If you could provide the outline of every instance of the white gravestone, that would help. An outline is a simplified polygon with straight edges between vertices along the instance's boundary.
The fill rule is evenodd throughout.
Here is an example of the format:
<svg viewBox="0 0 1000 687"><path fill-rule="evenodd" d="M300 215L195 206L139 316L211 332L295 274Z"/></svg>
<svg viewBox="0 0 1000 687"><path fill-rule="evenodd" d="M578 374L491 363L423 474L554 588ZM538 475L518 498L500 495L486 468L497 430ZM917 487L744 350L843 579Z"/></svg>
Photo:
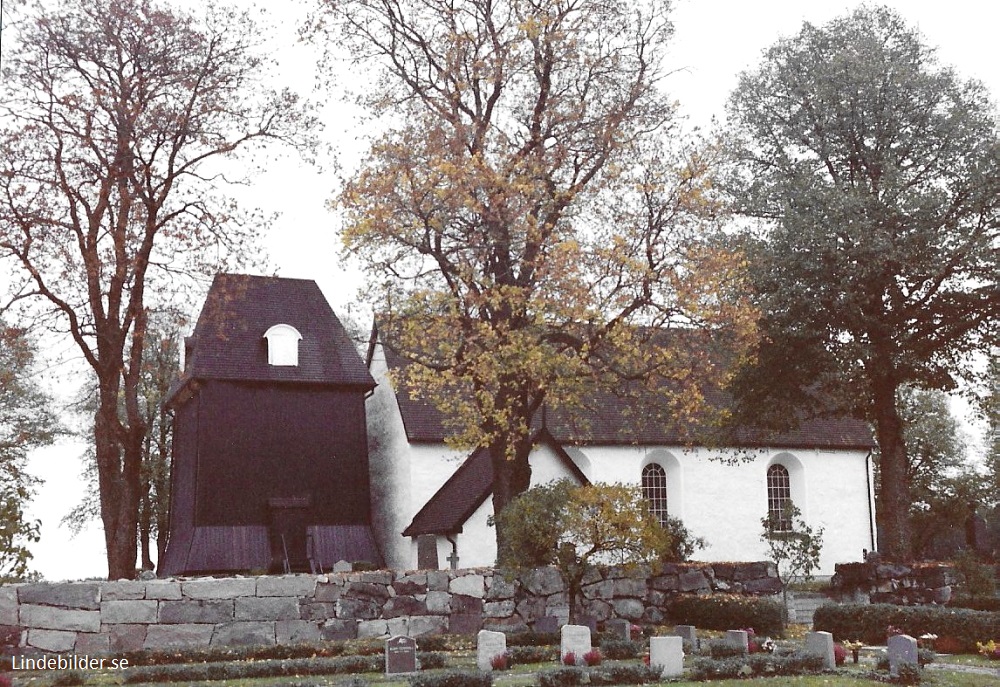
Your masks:
<svg viewBox="0 0 1000 687"><path fill-rule="evenodd" d="M745 652L749 652L749 635L747 631L743 630L727 630L724 641L728 644L733 646L740 647Z"/></svg>
<svg viewBox="0 0 1000 687"><path fill-rule="evenodd" d="M564 625L561 630L560 662L563 662L566 655L571 652L574 654L576 665L584 665L584 655L591 651L592 647L591 640L591 632L589 627L580 625Z"/></svg>
<svg viewBox="0 0 1000 687"><path fill-rule="evenodd" d="M481 630L477 636L477 666L481 671L490 672L493 670L493 659L506 653L506 636L504 633L485 630Z"/></svg>
<svg viewBox="0 0 1000 687"><path fill-rule="evenodd" d="M889 637L887 641L887 648L890 672L890 676L894 677L899 675L899 666L905 663L918 666L917 641L913 637L906 635L895 635Z"/></svg>
<svg viewBox="0 0 1000 687"><path fill-rule="evenodd" d="M650 666L655 670L660 670L660 677L664 679L678 677L683 674L683 638L679 636L650 637Z"/></svg>
<svg viewBox="0 0 1000 687"><path fill-rule="evenodd" d="M833 635L829 632L821 631L807 633L805 639L805 652L812 654L822 656L824 660L824 669L834 669L836 666Z"/></svg>

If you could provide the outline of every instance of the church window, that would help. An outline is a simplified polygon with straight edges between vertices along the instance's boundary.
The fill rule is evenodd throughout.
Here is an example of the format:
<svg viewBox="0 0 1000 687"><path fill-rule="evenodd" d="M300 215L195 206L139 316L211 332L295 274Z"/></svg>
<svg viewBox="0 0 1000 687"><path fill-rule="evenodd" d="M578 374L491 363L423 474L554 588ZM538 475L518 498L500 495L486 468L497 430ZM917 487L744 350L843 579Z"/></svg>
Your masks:
<svg viewBox="0 0 1000 687"><path fill-rule="evenodd" d="M767 468L767 483L768 517L771 522L777 524L777 531L787 532L791 531L792 525L787 506L791 501L791 485L789 472L787 468L780 464L774 464Z"/></svg>
<svg viewBox="0 0 1000 687"><path fill-rule="evenodd" d="M666 473L663 467L657 463L650 463L642 468L641 486L642 492L650 511L662 525L666 526L668 517L667 502L667 486Z"/></svg>

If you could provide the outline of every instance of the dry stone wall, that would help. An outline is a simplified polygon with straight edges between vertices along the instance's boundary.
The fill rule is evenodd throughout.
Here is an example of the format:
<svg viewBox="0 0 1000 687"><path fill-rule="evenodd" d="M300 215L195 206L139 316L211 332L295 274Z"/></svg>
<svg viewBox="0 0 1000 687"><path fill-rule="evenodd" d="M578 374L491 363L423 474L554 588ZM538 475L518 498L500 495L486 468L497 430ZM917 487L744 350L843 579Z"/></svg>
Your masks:
<svg viewBox="0 0 1000 687"><path fill-rule="evenodd" d="M539 568L513 581L490 569L446 571L370 571L312 575L177 579L13 585L0 587L0 653L13 650L89 653L227 645L266 645L396 635L418 636L429 633L475 633L482 629L513 631L530 630L541 617L565 615L569 600L565 586L555 568ZM664 609L673 594L730 592L769 595L781 590L773 565L766 563L701 564L692 563L626 570L613 568L589 574L582 587L581 610L599 622L614 618L653 624L665 622Z"/></svg>

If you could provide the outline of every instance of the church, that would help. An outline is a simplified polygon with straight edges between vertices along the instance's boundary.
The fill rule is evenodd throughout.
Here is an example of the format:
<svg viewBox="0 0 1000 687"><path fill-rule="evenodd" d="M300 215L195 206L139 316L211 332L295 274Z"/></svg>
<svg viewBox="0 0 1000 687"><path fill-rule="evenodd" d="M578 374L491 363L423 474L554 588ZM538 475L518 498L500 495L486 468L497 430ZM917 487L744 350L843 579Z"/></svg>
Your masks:
<svg viewBox="0 0 1000 687"><path fill-rule="evenodd" d="M223 274L214 281L192 335L186 342L184 368L167 401L175 416L170 538L160 575L264 571L329 570L339 559L401 569L491 566L496 558L495 534L488 524L492 511L492 467L484 450L462 452L446 445L443 419L435 407L395 389L391 379L407 362L382 342L375 329L364 360L313 281ZM735 446L691 447L673 428L652 423L639 429L605 421L576 423L555 416L536 429L530 461L532 485L565 478L578 484L612 482L639 485L655 516L679 518L692 534L708 543L695 557L704 561L762 560L761 519L791 499L811 526L825 529L819 574L832 574L834 563L861 560L864 551L876 549L871 432L863 422L846 418L810 420L789 433ZM597 405L607 408L623 401L609 397Z"/></svg>

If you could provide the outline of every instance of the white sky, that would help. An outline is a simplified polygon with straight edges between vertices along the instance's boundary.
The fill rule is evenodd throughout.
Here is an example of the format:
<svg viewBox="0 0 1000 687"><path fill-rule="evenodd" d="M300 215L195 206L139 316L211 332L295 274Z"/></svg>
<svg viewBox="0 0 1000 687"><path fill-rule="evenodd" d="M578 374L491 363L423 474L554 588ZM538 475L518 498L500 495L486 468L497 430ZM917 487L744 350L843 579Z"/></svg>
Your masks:
<svg viewBox="0 0 1000 687"><path fill-rule="evenodd" d="M692 125L708 127L713 117L722 118L724 104L741 71L756 66L762 51L780 37L795 34L804 22L823 23L863 3L816 0L676 0L674 12L675 35L668 66L678 71L667 80L667 90L680 102L680 110ZM246 194L246 199L267 211L282 213L265 242L280 276L316 279L336 311L342 314L364 280L356 269L340 264L336 219L324 206L337 187L337 175L329 164L321 171L289 158L273 163ZM30 469L46 482L31 506L30 515L42 519L42 541L33 547L33 567L50 580L106 576L102 534L97 523L75 539L58 522L79 499L79 446L67 442L34 452ZM995 32L1000 9L982 0L897 0L886 2L922 31L928 44L938 47L941 63L954 66L961 76L983 81L995 97L1000 96L1000 64L996 52ZM280 82L309 89L315 72L308 47L290 47L294 37L294 21L272 9L273 20L281 22L274 35L275 46L280 45ZM364 134L347 107L332 103L327 108L325 138L340 151L339 163L348 171L356 165ZM280 4L281 11L300 13L303 5ZM248 0L229 0L238 4L252 5Z"/></svg>

